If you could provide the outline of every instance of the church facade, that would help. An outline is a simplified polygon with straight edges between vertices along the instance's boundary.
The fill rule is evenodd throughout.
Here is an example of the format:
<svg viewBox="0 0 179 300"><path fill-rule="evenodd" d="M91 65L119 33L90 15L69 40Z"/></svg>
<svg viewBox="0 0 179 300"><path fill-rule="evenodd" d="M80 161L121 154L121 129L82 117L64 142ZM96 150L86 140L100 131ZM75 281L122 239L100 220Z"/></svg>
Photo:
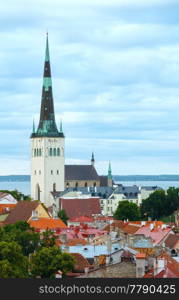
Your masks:
<svg viewBox="0 0 179 300"><path fill-rule="evenodd" d="M49 49L48 35L47 33L45 57L41 103L40 120L36 131L34 123L33 125L33 131L31 135L31 198L34 200L38 200L45 204L48 207L53 206L52 193L55 192L62 192L67 188L89 187L112 186L112 180L111 167L109 163L108 176L99 176L95 168L94 154L92 154L91 163L88 165L65 165L65 137L62 128L62 124L60 124L60 129L58 130L55 119L51 72Z"/></svg>

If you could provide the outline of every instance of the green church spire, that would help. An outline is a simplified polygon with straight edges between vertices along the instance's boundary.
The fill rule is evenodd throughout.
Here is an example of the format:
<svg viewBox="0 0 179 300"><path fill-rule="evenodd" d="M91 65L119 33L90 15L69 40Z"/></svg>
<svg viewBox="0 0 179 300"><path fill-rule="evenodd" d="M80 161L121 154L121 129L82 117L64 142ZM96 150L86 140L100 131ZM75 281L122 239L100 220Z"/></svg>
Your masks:
<svg viewBox="0 0 179 300"><path fill-rule="evenodd" d="M54 106L53 99L52 84L51 73L50 58L49 49L48 32L47 35L46 39L45 60L44 67L43 82L42 93L41 106L40 119L36 134L34 132L31 137L64 137L63 132L61 131L59 132L56 125L55 119Z"/></svg>
<svg viewBox="0 0 179 300"><path fill-rule="evenodd" d="M33 129L32 133L35 134L35 123L33 118Z"/></svg>
<svg viewBox="0 0 179 300"><path fill-rule="evenodd" d="M108 173L108 179L112 179L112 173L111 164L109 160Z"/></svg>

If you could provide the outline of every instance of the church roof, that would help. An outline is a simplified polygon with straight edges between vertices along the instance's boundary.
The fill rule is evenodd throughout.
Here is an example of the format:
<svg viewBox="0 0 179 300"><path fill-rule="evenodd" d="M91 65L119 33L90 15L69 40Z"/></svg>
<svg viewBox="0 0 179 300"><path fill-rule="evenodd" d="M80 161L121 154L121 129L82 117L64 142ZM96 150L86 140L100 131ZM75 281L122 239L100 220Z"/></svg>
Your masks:
<svg viewBox="0 0 179 300"><path fill-rule="evenodd" d="M79 181L77 180L90 181L98 181L100 180L98 175L94 167L95 166L89 165L65 165L65 181L70 181L74 180Z"/></svg>
<svg viewBox="0 0 179 300"><path fill-rule="evenodd" d="M94 197L90 198L80 198L82 199L76 198L69 199L61 198L60 201L61 209L63 209L65 210L67 215L69 218L78 217L83 215L90 216L94 214L101 214L101 211L99 198L95 198Z"/></svg>

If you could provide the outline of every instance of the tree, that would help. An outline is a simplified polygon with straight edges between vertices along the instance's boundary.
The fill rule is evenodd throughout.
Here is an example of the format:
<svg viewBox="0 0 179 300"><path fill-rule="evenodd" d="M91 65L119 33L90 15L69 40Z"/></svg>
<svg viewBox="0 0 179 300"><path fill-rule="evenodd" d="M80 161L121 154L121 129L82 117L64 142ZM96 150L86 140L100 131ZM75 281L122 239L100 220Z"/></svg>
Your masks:
<svg viewBox="0 0 179 300"><path fill-rule="evenodd" d="M45 247L49 248L50 247L56 246L55 245L57 238L51 230L47 230L45 231L44 231L41 237L41 239L40 244L41 248Z"/></svg>
<svg viewBox="0 0 179 300"><path fill-rule="evenodd" d="M67 215L65 209L64 211L63 209L58 212L58 216L66 225L68 220L69 219Z"/></svg>
<svg viewBox="0 0 179 300"><path fill-rule="evenodd" d="M0 240L3 241L14 241L16 242L21 246L22 252L25 256L27 256L31 253L32 253L39 247L40 243L40 237L39 233L34 232L34 229L30 227L28 223L20 221L14 224L10 224L3 227L0 231Z"/></svg>
<svg viewBox="0 0 179 300"><path fill-rule="evenodd" d="M155 220L156 219L160 218L160 217L165 215L164 212L165 211L166 199L165 191L161 190L156 190L158 191L153 192L148 198L142 201L141 208L141 212L143 216L144 214L151 218Z"/></svg>
<svg viewBox="0 0 179 300"><path fill-rule="evenodd" d="M55 247L47 248L42 248L32 255L31 256L30 268L31 272L31 276L34 277L40 276L42 278L55 278L55 275L58 270L61 270L63 274L65 274L73 269L74 265L74 260L73 258L70 254L64 253L63 254L59 248L54 246Z"/></svg>
<svg viewBox="0 0 179 300"><path fill-rule="evenodd" d="M28 258L23 255L21 247L16 242L12 241L13 242L7 242L4 241L0 242L0 278L24 278L28 277Z"/></svg>
<svg viewBox="0 0 179 300"><path fill-rule="evenodd" d="M138 207L135 203L132 203L126 200L124 201L120 201L116 210L114 214L114 217L115 219L124 220L128 219L132 221L141 219L140 218L140 211Z"/></svg>

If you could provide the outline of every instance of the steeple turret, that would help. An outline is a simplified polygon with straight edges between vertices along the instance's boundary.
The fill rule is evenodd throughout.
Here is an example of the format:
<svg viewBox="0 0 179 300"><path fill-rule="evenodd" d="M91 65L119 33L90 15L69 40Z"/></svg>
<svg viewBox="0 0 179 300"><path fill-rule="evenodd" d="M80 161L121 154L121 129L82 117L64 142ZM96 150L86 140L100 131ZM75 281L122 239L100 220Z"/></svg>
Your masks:
<svg viewBox="0 0 179 300"><path fill-rule="evenodd" d="M94 154L92 151L91 164L93 167L95 163Z"/></svg>
<svg viewBox="0 0 179 300"><path fill-rule="evenodd" d="M43 82L42 93L41 106L40 119L37 131L33 133L31 137L64 137L64 136L63 132L59 132L56 125L55 118L52 87L51 71L50 62L49 47L48 36L48 32L47 35L46 41L45 60L44 67Z"/></svg>
<svg viewBox="0 0 179 300"><path fill-rule="evenodd" d="M109 161L108 172L108 179L112 179L112 174L111 163Z"/></svg>

